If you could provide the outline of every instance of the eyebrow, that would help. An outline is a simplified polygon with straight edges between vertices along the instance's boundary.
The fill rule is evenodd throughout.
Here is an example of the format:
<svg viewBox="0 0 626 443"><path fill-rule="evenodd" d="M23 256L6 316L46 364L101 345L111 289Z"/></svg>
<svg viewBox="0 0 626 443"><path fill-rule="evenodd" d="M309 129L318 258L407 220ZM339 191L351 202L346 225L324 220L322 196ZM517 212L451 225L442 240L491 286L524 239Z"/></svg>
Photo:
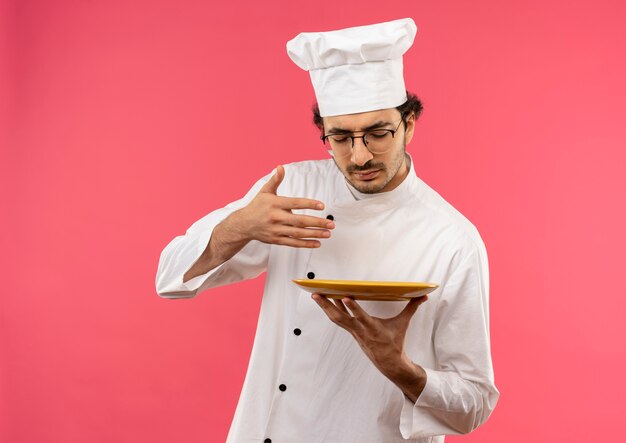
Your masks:
<svg viewBox="0 0 626 443"><path fill-rule="evenodd" d="M377 122L373 124L368 126L362 130L360 131L352 131L345 129L336 127L330 128L328 133L343 133L362 132L371 130L376 128L380 128L384 126L390 125L393 123L389 122L381 121L377 121Z"/></svg>

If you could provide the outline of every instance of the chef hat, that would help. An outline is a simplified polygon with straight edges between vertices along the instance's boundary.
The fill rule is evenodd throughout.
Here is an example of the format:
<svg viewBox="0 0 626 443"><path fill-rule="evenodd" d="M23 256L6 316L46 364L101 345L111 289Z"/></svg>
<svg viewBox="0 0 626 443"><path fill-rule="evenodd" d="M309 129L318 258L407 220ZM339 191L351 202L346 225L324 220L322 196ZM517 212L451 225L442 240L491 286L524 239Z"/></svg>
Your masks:
<svg viewBox="0 0 626 443"><path fill-rule="evenodd" d="M404 103L407 99L406 90L404 82L402 56L413 43L417 28L411 17L393 21L326 32L301 33L287 43L287 51L290 58L301 68L309 71L322 117L363 112L396 107Z"/></svg>

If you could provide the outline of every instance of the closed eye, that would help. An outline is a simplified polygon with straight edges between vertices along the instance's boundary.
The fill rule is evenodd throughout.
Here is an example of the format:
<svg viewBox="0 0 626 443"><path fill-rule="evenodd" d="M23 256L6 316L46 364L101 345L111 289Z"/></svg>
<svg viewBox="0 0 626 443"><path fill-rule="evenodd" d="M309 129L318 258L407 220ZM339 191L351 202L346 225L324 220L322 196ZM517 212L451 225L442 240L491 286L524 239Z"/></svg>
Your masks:
<svg viewBox="0 0 626 443"><path fill-rule="evenodd" d="M340 143L346 142L351 139L350 138L349 136L341 135L335 135L328 137L331 138L333 142Z"/></svg>
<svg viewBox="0 0 626 443"><path fill-rule="evenodd" d="M387 130L380 130L376 131L371 131L367 133L369 135L368 136L376 138L383 138L389 134L390 132Z"/></svg>

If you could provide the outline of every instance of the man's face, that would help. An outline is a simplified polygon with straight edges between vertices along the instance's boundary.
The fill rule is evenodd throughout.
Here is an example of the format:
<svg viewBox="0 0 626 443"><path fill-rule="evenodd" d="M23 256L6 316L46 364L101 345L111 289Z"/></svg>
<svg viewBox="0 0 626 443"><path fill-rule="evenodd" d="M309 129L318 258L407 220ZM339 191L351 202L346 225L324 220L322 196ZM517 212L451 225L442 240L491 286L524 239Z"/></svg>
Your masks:
<svg viewBox="0 0 626 443"><path fill-rule="evenodd" d="M414 126L414 116L410 115L407 119L407 124L402 123L398 126L401 120L401 114L396 108L361 113L327 117L323 118L325 134L348 131L357 132L356 136L361 136L366 128L370 129L398 129L394 137L390 139L389 150L381 154L372 154L365 145L362 138L356 138L351 153L345 156L333 155L335 162L346 178L358 191L369 194L390 191L399 185L406 176L408 172L405 153L405 147L412 138Z"/></svg>

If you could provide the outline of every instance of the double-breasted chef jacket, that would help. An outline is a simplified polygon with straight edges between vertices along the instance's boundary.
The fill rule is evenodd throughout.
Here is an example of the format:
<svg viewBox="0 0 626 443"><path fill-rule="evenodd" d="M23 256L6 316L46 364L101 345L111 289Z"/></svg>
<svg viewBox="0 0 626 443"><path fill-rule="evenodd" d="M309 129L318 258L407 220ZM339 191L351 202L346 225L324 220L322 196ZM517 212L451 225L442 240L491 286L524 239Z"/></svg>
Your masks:
<svg viewBox="0 0 626 443"><path fill-rule="evenodd" d="M392 191L365 196L348 183L332 159L289 163L277 195L316 199L325 203L324 211L302 210L293 212L334 219L336 226L329 239L322 239L320 249L294 248L251 241L238 254L212 270L183 283L183 276L205 250L215 226L231 213L249 203L275 171L260 179L243 198L216 210L194 223L184 235L174 238L161 253L156 280L157 293L164 298L190 298L205 290L267 273L257 329L248 369L227 442L319 443L444 442L444 435L470 432L487 420L500 396L494 382L490 349L488 296L489 290L488 264L485 246L475 226L416 175L413 165L404 181ZM307 293L291 281L298 278L433 282L440 285L417 310L406 334L405 350L410 359L424 368L428 378L424 389L415 404L377 370L349 333L333 323ZM371 315L388 318L399 313L407 302L363 301L358 303Z"/></svg>

